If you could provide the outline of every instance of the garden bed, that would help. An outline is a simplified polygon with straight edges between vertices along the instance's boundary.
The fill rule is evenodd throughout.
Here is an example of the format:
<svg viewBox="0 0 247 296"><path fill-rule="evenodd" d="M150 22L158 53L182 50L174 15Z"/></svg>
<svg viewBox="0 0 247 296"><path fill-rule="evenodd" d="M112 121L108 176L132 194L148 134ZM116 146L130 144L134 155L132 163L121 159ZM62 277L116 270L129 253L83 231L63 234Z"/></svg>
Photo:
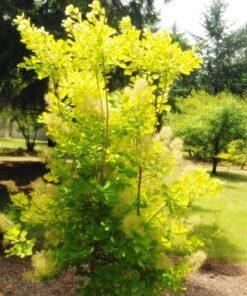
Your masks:
<svg viewBox="0 0 247 296"><path fill-rule="evenodd" d="M14 257L10 258L6 258L2 255L0 258L0 295L3 296L63 296L70 296L75 295L76 286L74 273L71 271L62 274L59 279L48 281L50 282L44 283L35 284L25 281L23 278L23 274L31 269L29 260L22 260Z"/></svg>
<svg viewBox="0 0 247 296"><path fill-rule="evenodd" d="M187 285L188 289L185 296L243 296L247 295L247 265L239 265L221 262L222 261L209 260L203 267L200 271L196 273L191 275L187 281Z"/></svg>
<svg viewBox="0 0 247 296"><path fill-rule="evenodd" d="M7 296L74 296L76 289L76 278L74 274L71 270L64 273L56 280L52 280L46 283L33 284L28 282L23 279L23 273L30 270L30 262L27 260L21 260L17 258L6 258L2 255L0 258L0 295ZM208 261L200 271L190 276L186 283L187 287L186 296L243 296L247 295L247 266L241 265L229 264L218 261Z"/></svg>

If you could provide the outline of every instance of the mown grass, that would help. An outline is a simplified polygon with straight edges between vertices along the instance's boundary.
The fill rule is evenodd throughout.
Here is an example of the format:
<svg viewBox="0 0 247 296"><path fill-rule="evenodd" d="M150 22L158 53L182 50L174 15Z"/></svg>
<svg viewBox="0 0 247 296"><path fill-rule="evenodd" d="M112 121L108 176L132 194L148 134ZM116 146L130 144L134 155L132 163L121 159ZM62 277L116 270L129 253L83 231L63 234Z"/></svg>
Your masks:
<svg viewBox="0 0 247 296"><path fill-rule="evenodd" d="M0 138L0 155L21 155L25 154L26 150L26 147L24 139L20 139L4 138ZM47 142L45 141L36 141L35 152L40 152L43 148L47 146Z"/></svg>
<svg viewBox="0 0 247 296"><path fill-rule="evenodd" d="M202 224L196 228L195 232L201 235L204 239L205 244L210 257L226 261L243 263L247 263L247 170L241 170L237 168L231 168L229 174L226 166L220 166L217 178L223 182L223 187L220 196L214 199L198 201L194 203L192 208L194 213L200 216ZM191 168L197 165L189 165Z"/></svg>

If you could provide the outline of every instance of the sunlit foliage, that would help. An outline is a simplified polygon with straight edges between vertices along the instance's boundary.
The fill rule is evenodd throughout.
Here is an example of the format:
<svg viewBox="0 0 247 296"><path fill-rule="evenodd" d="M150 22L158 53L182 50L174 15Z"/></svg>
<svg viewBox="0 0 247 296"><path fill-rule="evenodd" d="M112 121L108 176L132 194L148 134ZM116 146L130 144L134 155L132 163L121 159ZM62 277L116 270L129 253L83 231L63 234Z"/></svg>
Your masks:
<svg viewBox="0 0 247 296"><path fill-rule="evenodd" d="M219 155L220 159L226 160L227 161L232 164L236 165L240 165L243 170L247 160L247 141L243 140L236 140L231 142L230 142L228 146L227 147L227 151L224 152Z"/></svg>

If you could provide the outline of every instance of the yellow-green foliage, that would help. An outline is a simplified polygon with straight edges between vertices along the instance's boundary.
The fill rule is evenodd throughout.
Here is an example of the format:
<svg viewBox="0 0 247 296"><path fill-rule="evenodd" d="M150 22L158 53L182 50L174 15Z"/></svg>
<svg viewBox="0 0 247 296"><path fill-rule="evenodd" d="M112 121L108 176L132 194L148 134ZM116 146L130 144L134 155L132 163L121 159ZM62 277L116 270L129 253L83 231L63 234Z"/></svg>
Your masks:
<svg viewBox="0 0 247 296"><path fill-rule="evenodd" d="M165 30L152 33L148 28L142 33L133 27L128 16L121 21L118 32L108 26L104 11L98 1L94 1L86 20L82 20L78 9L70 5L66 10L67 17L63 24L68 38L64 40L57 40L42 28L36 28L23 15L15 19L23 41L32 54L21 66L35 71L40 79L48 77L50 81L50 90L47 96L48 107L41 120L46 126L48 135L57 144L47 157L50 172L45 178L47 183L39 181L30 195L20 201L20 195L12 197L13 209L17 212L15 220L26 230L37 239L41 238L42 252L33 256L34 273L36 277L44 278L68 267L74 267L86 278L81 287L80 295L161 295L166 288L177 292L181 287L181 281L190 270L190 263L197 265L189 256L201 246L200 240L194 236L189 239L185 212L192 199L210 197L218 192L218 185L203 172L196 172L168 185L166 179L176 166L177 160L180 156L181 141L172 137L171 130L167 127L163 128L159 134L155 134L157 119L160 113L170 108L166 105L168 91L174 80L181 74L188 74L199 66L201 61L193 50L182 51L177 43L172 43L169 33ZM128 86L113 92L109 90L109 83L117 67L123 69L130 82ZM16 242L14 234L12 243L14 248Z"/></svg>
<svg viewBox="0 0 247 296"><path fill-rule="evenodd" d="M29 202L27 197L26 196L23 192L16 194L11 196L11 200L16 207L21 208L25 208L28 204Z"/></svg>
<svg viewBox="0 0 247 296"><path fill-rule="evenodd" d="M186 207L190 206L193 201L203 198L210 198L214 196L220 191L220 186L219 182L214 179L210 179L210 175L201 170L198 170L191 173L187 173L181 180L170 185L170 194L173 198L172 197L172 202L174 202L174 206L179 207Z"/></svg>
<svg viewBox="0 0 247 296"><path fill-rule="evenodd" d="M18 224L11 226L7 227L6 231L4 235L4 241L6 245L11 244L11 248L10 246L5 252L9 255L7 256L15 255L21 257L21 258L32 255L32 251L35 244L35 240L34 238L30 239L27 239L27 232L26 230L22 230L20 225Z"/></svg>
<svg viewBox="0 0 247 296"><path fill-rule="evenodd" d="M233 164L240 165L243 169L247 161L247 141L245 140L236 140L234 141L230 142L228 146L227 147L227 151L220 154L219 153L219 158L227 161Z"/></svg>

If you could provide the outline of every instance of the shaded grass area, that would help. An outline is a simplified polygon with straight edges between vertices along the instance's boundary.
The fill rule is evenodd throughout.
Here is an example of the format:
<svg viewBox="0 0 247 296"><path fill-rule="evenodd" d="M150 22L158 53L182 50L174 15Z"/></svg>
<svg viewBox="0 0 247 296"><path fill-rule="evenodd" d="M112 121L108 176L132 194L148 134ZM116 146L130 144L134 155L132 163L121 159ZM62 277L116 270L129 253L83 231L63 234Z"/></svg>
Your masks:
<svg viewBox="0 0 247 296"><path fill-rule="evenodd" d="M237 168L231 169L229 175L226 167L220 166L217 178L223 182L223 188L220 196L214 199L197 201L193 204L192 208L193 212L201 217L201 224L195 228L195 233L199 234L203 239L205 246L210 257L226 261L243 263L247 263L247 171L238 169Z"/></svg>
<svg viewBox="0 0 247 296"><path fill-rule="evenodd" d="M2 138L0 138L0 139L0 155L24 155L26 152L26 147L25 140L23 139ZM45 141L36 141L35 152L40 152L43 148L47 146L47 142Z"/></svg>

